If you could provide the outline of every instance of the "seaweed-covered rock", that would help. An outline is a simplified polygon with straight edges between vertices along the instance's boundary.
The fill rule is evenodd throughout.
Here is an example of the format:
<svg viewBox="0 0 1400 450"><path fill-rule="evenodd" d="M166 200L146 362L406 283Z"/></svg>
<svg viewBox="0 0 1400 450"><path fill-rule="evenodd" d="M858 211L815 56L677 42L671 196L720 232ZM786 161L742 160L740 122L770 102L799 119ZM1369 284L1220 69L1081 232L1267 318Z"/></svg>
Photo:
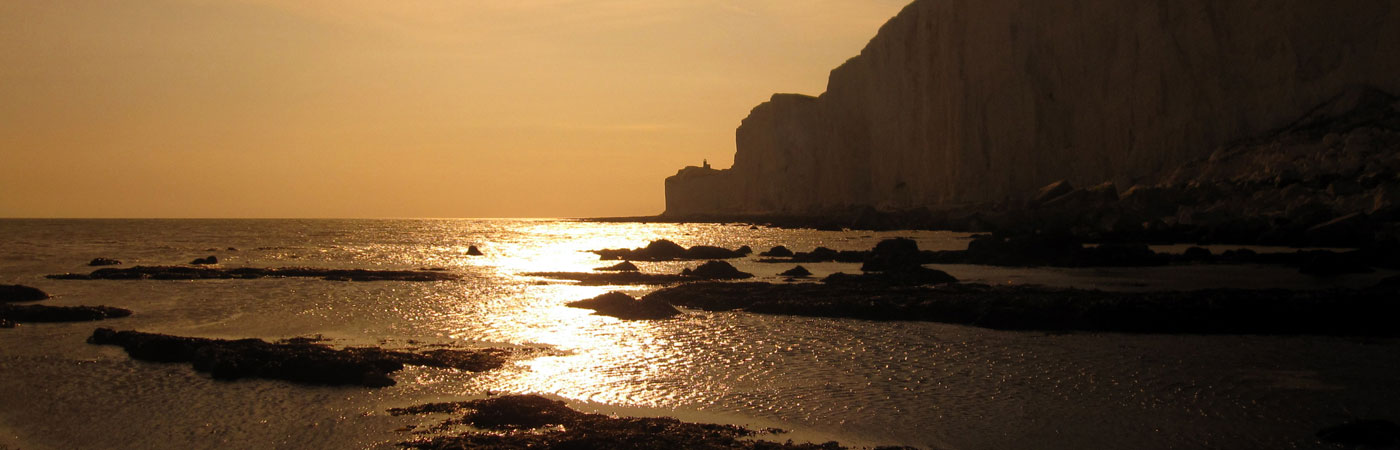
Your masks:
<svg viewBox="0 0 1400 450"><path fill-rule="evenodd" d="M594 271L630 272L635 272L640 270L636 265L629 261L624 261L622 262L611 266L595 268Z"/></svg>
<svg viewBox="0 0 1400 450"><path fill-rule="evenodd" d="M100 266L119 265L123 263L118 260L109 258L105 258L99 257L91 260L88 264L90 266Z"/></svg>
<svg viewBox="0 0 1400 450"><path fill-rule="evenodd" d="M729 280L753 278L752 274L740 271L732 265L726 262L720 261L709 261L693 269L684 269L680 275L708 280Z"/></svg>
<svg viewBox="0 0 1400 450"><path fill-rule="evenodd" d="M190 262L191 265L209 265L218 264L218 258L213 255L203 258L198 258Z"/></svg>
<svg viewBox="0 0 1400 450"><path fill-rule="evenodd" d="M484 256L484 254L476 245L470 245L467 251L467 255L472 256Z"/></svg>
<svg viewBox="0 0 1400 450"><path fill-rule="evenodd" d="M594 298L567 303L569 307L595 310L597 314L630 320L642 320L665 319L682 313L664 300L652 299L648 300L636 299L624 293L616 292L611 292Z"/></svg>
<svg viewBox="0 0 1400 450"><path fill-rule="evenodd" d="M48 294L39 289L22 285L0 285L0 302L24 302L42 300L50 298Z"/></svg>
<svg viewBox="0 0 1400 450"><path fill-rule="evenodd" d="M503 350L457 350L443 349L418 353L371 348L333 349L324 345L299 340L290 342L272 343L257 339L226 340L175 336L98 328L87 341L91 344L120 346L134 359L158 362L190 362L197 371L210 373L215 379L265 378L320 385L356 385L372 387L390 386L396 383L389 375L407 364L472 371L484 371L500 367L505 362Z"/></svg>

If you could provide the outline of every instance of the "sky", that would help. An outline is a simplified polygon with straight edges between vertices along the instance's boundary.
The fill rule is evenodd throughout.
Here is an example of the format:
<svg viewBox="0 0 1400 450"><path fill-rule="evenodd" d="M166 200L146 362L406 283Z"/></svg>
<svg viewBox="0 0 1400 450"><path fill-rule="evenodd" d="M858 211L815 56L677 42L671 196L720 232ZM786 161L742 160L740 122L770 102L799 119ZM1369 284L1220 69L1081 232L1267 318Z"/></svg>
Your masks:
<svg viewBox="0 0 1400 450"><path fill-rule="evenodd" d="M909 0L535 0L386 1L378 0L16 0L0 2L0 217L343 218L376 217L578 217L652 215L664 210L663 178L707 158L717 168L732 164L735 129L752 108L778 92L821 94L831 70L852 56Z"/></svg>

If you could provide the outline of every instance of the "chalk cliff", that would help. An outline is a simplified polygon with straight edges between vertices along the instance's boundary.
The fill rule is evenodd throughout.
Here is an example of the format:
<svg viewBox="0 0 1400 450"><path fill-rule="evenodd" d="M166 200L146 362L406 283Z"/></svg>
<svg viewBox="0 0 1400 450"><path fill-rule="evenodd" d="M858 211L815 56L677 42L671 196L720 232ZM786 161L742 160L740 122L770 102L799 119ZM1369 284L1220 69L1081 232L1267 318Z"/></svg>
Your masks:
<svg viewBox="0 0 1400 450"><path fill-rule="evenodd" d="M727 170L688 168L666 180L667 215L744 214L813 214L868 206L884 210L1018 199L1059 178L1086 186L1110 179L1121 186L1157 181L1149 177L1210 153L1222 145L1283 127L1353 85L1365 84L1400 93L1400 4L1390 0L1142 1L1106 0L916 0L885 25L862 52L831 73L828 88L820 97L781 94L756 107L737 130L735 165Z"/></svg>

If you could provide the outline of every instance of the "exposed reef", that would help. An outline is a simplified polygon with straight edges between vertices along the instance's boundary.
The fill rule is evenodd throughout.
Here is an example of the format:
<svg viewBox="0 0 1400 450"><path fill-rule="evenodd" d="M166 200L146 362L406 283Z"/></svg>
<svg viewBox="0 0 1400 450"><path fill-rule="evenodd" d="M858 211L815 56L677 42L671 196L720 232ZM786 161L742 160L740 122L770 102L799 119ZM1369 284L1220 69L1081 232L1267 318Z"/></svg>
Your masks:
<svg viewBox="0 0 1400 450"><path fill-rule="evenodd" d="M37 305L20 305L0 304L0 322L10 323L10 327L0 326L0 328L10 328L16 323L76 322L93 321L131 316L132 312L125 309L103 306L59 306Z"/></svg>
<svg viewBox="0 0 1400 450"><path fill-rule="evenodd" d="M668 303L655 299L638 299L624 293L611 292L594 298L567 303L569 307L595 310L596 314L609 316L627 320L652 320L670 318L682 313Z"/></svg>
<svg viewBox="0 0 1400 450"><path fill-rule="evenodd" d="M50 298L48 294L41 290L36 288L22 285L0 285L0 303L9 302L25 302L42 300Z"/></svg>
<svg viewBox="0 0 1400 450"><path fill-rule="evenodd" d="M111 268L99 269L88 274L70 274L48 275L49 279L76 280L187 280L210 279L255 279L269 277L300 277L319 278L335 281L443 281L460 279L460 276L440 271L426 270L377 270L355 269L293 268L220 268L173 266L137 266L129 268Z"/></svg>
<svg viewBox="0 0 1400 450"><path fill-rule="evenodd" d="M606 249L593 251L593 253L600 255L600 259L607 260L663 261L678 260L704 260L742 258L751 252L747 246L734 250L711 246L695 246L687 248L665 239L650 242L646 247L630 249Z"/></svg>
<svg viewBox="0 0 1400 450"><path fill-rule="evenodd" d="M1248 334L1370 336L1400 336L1400 328L1393 325L1400 307L1394 282L1389 281L1369 290L1332 289L1316 291L1220 289L1188 291L1120 292L1028 286L991 286L975 284L948 284L931 287L913 287L874 283L775 284L765 283L691 283L659 290L643 298L679 306L714 311L742 310L755 313L893 321L932 321L1008 330L1124 332L1129 333Z"/></svg>
<svg viewBox="0 0 1400 450"><path fill-rule="evenodd" d="M119 265L123 263L115 259L99 257L91 260L88 264L90 266L102 266Z"/></svg>
<svg viewBox="0 0 1400 450"><path fill-rule="evenodd" d="M735 425L701 424L682 422L673 418L612 417L599 414L588 414L571 409L563 402L532 395L510 395L463 402L430 404L389 410L394 415L438 413L462 414L457 418L450 419L437 428L445 428L455 425L468 425L488 432L475 432L403 442L400 446L419 449L452 449L475 448L504 449L765 449L843 449L838 443L810 444L780 443L747 439L756 435L782 432L771 429L759 432Z"/></svg>
<svg viewBox="0 0 1400 450"><path fill-rule="evenodd" d="M504 364L508 351L498 349L464 350L443 349L415 352L356 347L337 349L304 340L294 340L272 343L257 339L228 340L186 337L98 328L87 341L91 344L120 346L134 359L156 362L189 362L197 371L209 373L216 379L264 378L319 385L355 385L371 387L391 386L396 383L389 375L403 368L405 364L478 372L498 368Z"/></svg>

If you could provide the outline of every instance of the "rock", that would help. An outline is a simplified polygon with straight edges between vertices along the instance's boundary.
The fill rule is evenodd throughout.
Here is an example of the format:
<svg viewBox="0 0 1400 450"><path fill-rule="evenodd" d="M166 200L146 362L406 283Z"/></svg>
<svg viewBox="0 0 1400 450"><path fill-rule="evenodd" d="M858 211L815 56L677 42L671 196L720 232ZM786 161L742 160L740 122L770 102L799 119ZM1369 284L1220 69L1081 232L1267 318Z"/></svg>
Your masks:
<svg viewBox="0 0 1400 450"><path fill-rule="evenodd" d="M1344 424L1325 428L1317 433L1318 439L1331 444L1336 444L1352 448L1393 448L1400 443L1400 425L1387 420L1357 420Z"/></svg>
<svg viewBox="0 0 1400 450"><path fill-rule="evenodd" d="M492 349L478 350L461 350L441 349L417 353L373 348L348 348L337 350L324 345L302 341L271 343L257 339L227 340L185 337L98 328L87 341L91 344L120 346L134 359L158 362L190 362L197 371L210 373L215 379L265 378L320 385L357 385L371 387L381 387L396 384L389 374L402 369L405 364L473 371L483 371L498 368L504 364L506 351Z"/></svg>
<svg viewBox="0 0 1400 450"><path fill-rule="evenodd" d="M117 259L103 258L99 257L91 260L88 264L90 266L100 266L119 265L123 263Z"/></svg>
<svg viewBox="0 0 1400 450"><path fill-rule="evenodd" d="M484 254L476 245L470 245L467 251L467 255L472 256L484 256Z"/></svg>
<svg viewBox="0 0 1400 450"><path fill-rule="evenodd" d="M701 265L694 269L684 269L682 275L701 279L712 280L729 280L753 278L752 274L740 271L729 263L721 261L710 261Z"/></svg>
<svg viewBox="0 0 1400 450"><path fill-rule="evenodd" d="M42 300L50 298L48 294L39 289L22 285L0 285L0 303L7 302L25 302Z"/></svg>
<svg viewBox="0 0 1400 450"><path fill-rule="evenodd" d="M784 246L779 245L773 247L768 251L760 253L760 256L773 257L793 257L793 252Z"/></svg>
<svg viewBox="0 0 1400 450"><path fill-rule="evenodd" d="M823 279L821 282L832 285L866 285L889 286L916 286L955 283L959 280L945 272L919 266L915 266L880 272L868 273L860 275L852 275L838 272Z"/></svg>
<svg viewBox="0 0 1400 450"><path fill-rule="evenodd" d="M1354 195L1362 192L1362 186L1353 180L1342 179L1331 182L1327 189L1327 194L1334 196L1345 196Z"/></svg>
<svg viewBox="0 0 1400 450"><path fill-rule="evenodd" d="M920 266L924 262L916 241L906 238L894 238L879 242L869 254L861 269L865 271L879 271L896 270Z"/></svg>
<svg viewBox="0 0 1400 450"><path fill-rule="evenodd" d="M1092 201L1100 203L1110 203L1117 202L1119 198L1118 190L1113 182L1105 182L1087 189L1086 192Z"/></svg>
<svg viewBox="0 0 1400 450"><path fill-rule="evenodd" d="M1207 262L1213 259L1213 255L1210 250L1200 247L1190 247L1183 252L1182 259L1186 261L1197 262Z"/></svg>
<svg viewBox="0 0 1400 450"><path fill-rule="evenodd" d="M594 310L598 314L629 320L649 320L669 318L682 313L664 300L654 299L636 299L624 293L616 292L611 292L591 299L570 302L566 305L570 307Z"/></svg>
<svg viewBox="0 0 1400 450"><path fill-rule="evenodd" d="M753 251L751 247L747 245L743 245L733 252L746 256L753 253Z"/></svg>
<svg viewBox="0 0 1400 450"><path fill-rule="evenodd" d="M793 268L783 272L779 274L780 276L796 278L804 278L809 277L813 274L809 270L800 265Z"/></svg>
<svg viewBox="0 0 1400 450"><path fill-rule="evenodd" d="M645 248L631 249L614 249L596 250L592 253L599 254L601 259L608 260L666 261L671 260L694 260L739 258L748 254L739 250L732 250L711 246L695 246L688 249L665 239L651 242Z"/></svg>
<svg viewBox="0 0 1400 450"><path fill-rule="evenodd" d="M250 267L234 268L187 267L181 266L137 266L128 268L110 268L98 269L87 275L77 274L48 275L49 279L80 280L143 280L250 279L269 277L301 277L320 278L336 281L444 281L461 279L458 275L439 271L409 270L324 269L320 268L256 268Z"/></svg>
<svg viewBox="0 0 1400 450"><path fill-rule="evenodd" d="M640 271L638 267L629 261L624 261L612 266L596 268L593 270L598 271L630 272Z"/></svg>
<svg viewBox="0 0 1400 450"><path fill-rule="evenodd" d="M1033 204L1043 204L1069 193L1075 189L1070 182L1066 180L1059 180L1040 188L1033 200Z"/></svg>
<svg viewBox="0 0 1400 450"><path fill-rule="evenodd" d="M1299 270L1302 274L1327 277L1347 274L1366 273L1375 272L1372 268L1354 254L1341 254L1329 251L1316 251L1302 264Z"/></svg>
<svg viewBox="0 0 1400 450"><path fill-rule="evenodd" d="M68 307L37 305L12 305L0 304L0 319L21 323L36 322L77 322L103 320L105 319L126 317L132 314L131 310L102 306L76 306Z"/></svg>
<svg viewBox="0 0 1400 450"><path fill-rule="evenodd" d="M216 256L212 255L204 258L199 258L194 260L189 264L196 265L209 265L218 264L218 260Z"/></svg>

